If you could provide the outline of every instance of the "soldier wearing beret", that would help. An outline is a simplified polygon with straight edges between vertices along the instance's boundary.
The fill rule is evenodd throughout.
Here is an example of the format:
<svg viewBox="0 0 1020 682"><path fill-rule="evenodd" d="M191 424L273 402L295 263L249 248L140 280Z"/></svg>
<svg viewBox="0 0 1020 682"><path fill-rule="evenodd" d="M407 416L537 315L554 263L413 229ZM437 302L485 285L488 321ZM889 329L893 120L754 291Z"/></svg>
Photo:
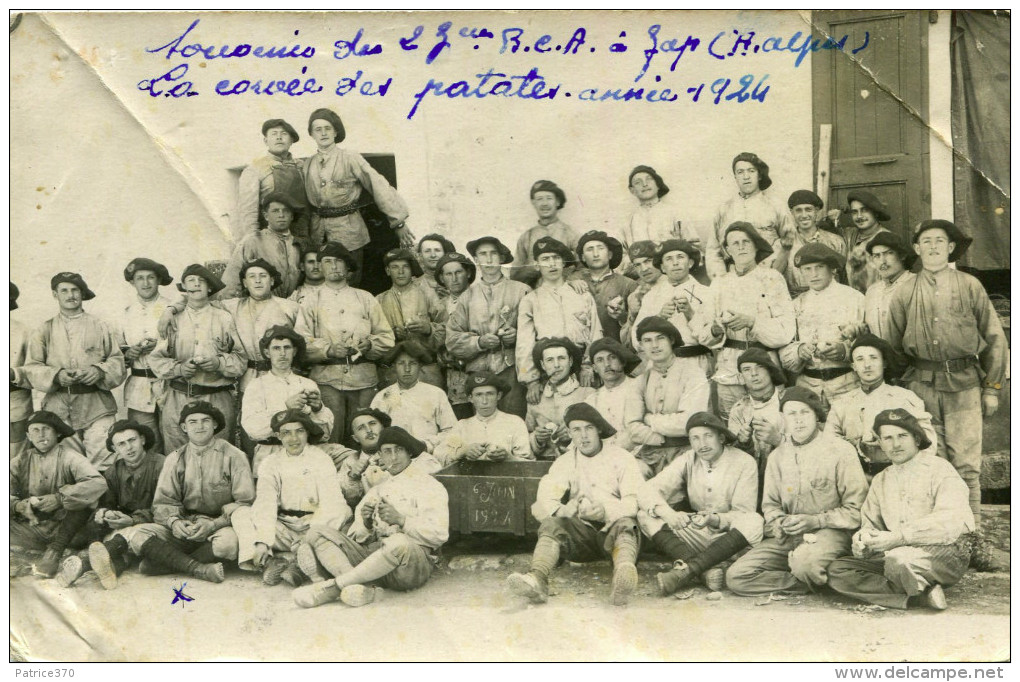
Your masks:
<svg viewBox="0 0 1020 682"><path fill-rule="evenodd" d="M34 573L51 579L57 573L63 551L87 522L96 504L107 489L104 478L89 461L63 441L76 432L59 417L51 411L39 410L28 418L27 434L30 445L10 463L10 547L13 555L25 549L45 551L40 561L33 566Z"/></svg>
<svg viewBox="0 0 1020 682"><path fill-rule="evenodd" d="M431 233L422 237L417 243L416 252L417 258L423 274L415 278L415 283L419 286L429 290L442 300L450 294L437 275L437 268L441 259L445 256L455 252L456 248L452 242L438 233Z"/></svg>
<svg viewBox="0 0 1020 682"><path fill-rule="evenodd" d="M921 453L931 445L925 430L911 413L903 409L891 409L877 414L872 427L878 434L881 447L893 464L875 476L863 507L861 529L853 536L852 555L840 558L829 565L829 586L841 594L889 608L903 609L920 602L936 610L948 608L943 587L956 584L968 567L970 545L963 536L974 529L975 524L968 502L967 487L953 467L943 459Z"/></svg>
<svg viewBox="0 0 1020 682"><path fill-rule="evenodd" d="M603 335L596 302L589 292L579 293L564 280L564 267L574 259L573 253L562 243L546 236L534 243L533 252L541 276L541 284L521 300L518 316L516 354L518 377L521 383L527 385L527 399L531 405L537 404L541 396L538 367L532 356L537 341L542 338L565 337L580 348L583 354L585 348ZM579 376L580 386L591 387L593 372L588 360L584 357Z"/></svg>
<svg viewBox="0 0 1020 682"><path fill-rule="evenodd" d="M773 184L769 172L769 166L754 153L744 152L735 156L731 166L738 194L724 202L717 210L714 222L714 229L706 249L708 274L714 279L724 272L727 258L726 243L726 230L735 222L749 223L772 250L762 258L766 267L774 267L775 255L781 248L781 239L786 237L795 230L789 211L765 191Z"/></svg>
<svg viewBox="0 0 1020 682"><path fill-rule="evenodd" d="M510 279L504 273L502 267L512 261L511 250L495 237L487 235L471 241L466 245L467 251L476 262L479 272L479 278L467 288L448 315L446 347L452 356L463 363L466 372L488 371L499 375L509 387L499 406L501 410L524 418L527 407L523 387L517 377L515 362L515 349L517 342L518 309L521 301L530 291L527 285Z"/></svg>
<svg viewBox="0 0 1020 682"><path fill-rule="evenodd" d="M671 239L681 239L691 242L697 249L701 248L701 238L692 230L683 228L678 209L671 198L667 198L670 190L659 174L652 168L646 165L639 165L632 170L628 177L628 189L639 203L627 224L623 228L623 243L625 248L639 241L649 241L658 244Z"/></svg>
<svg viewBox="0 0 1020 682"><path fill-rule="evenodd" d="M627 251L631 266L637 278L637 286L627 299L628 319L621 331L621 341L635 350L639 350L633 340L633 330L636 325L635 320L641 308L644 297L659 280L662 274L654 264L656 244L650 241L640 241L632 243Z"/></svg>
<svg viewBox="0 0 1020 682"><path fill-rule="evenodd" d="M929 220L921 223L913 234L914 251L921 257L922 269L910 284L897 289L890 301L891 336L893 349L906 355L910 365L903 377L906 386L922 399L928 412L944 427L944 439L949 458L970 489L970 505L979 529L981 506L980 473L982 461L982 418L994 415L998 409L999 395L1006 374L1008 345L999 317L981 283L975 277L948 266L965 252L972 240L953 223L943 220ZM991 570L991 556L986 543L980 542L972 558L975 568Z"/></svg>
<svg viewBox="0 0 1020 682"><path fill-rule="evenodd" d="M233 318L228 312L211 305L211 297L224 288L223 282L203 265L193 263L185 269L177 288L185 294L186 306L176 318L176 328L170 328L166 338L159 341L149 357L150 366L156 375L168 383L161 407L161 428L165 447L169 452L180 448L188 441L180 425L179 417L185 405L197 398L210 402L224 414L226 419L226 437L230 438L236 422L235 382L247 369L247 358Z"/></svg>
<svg viewBox="0 0 1020 682"><path fill-rule="evenodd" d="M572 405L583 401L594 392L594 388L581 386L577 376L583 355L583 350L564 336L539 339L533 351L532 362L541 369L539 401L533 404L529 403L525 421L530 434L531 447L538 459L554 459L560 456L570 434L563 420L564 411Z"/></svg>
<svg viewBox="0 0 1020 682"><path fill-rule="evenodd" d="M498 402L507 390L506 383L497 375L487 371L468 374L467 387L471 403L474 408L474 416L459 420L435 449L435 455L444 467L457 460L476 461L535 460L535 455L532 451L527 427L524 419L498 410Z"/></svg>
<svg viewBox="0 0 1020 682"><path fill-rule="evenodd" d="M308 235L308 222L304 209L307 205L301 161L293 157L289 150L293 144L299 140L299 134L286 120L275 118L264 121L261 130L268 154L255 160L241 172L238 184L238 198L232 221L232 231L238 237L249 235L264 226L264 199L271 194L277 193L286 198L291 206L295 207L299 219L292 226L293 233L304 240Z"/></svg>
<svg viewBox="0 0 1020 682"><path fill-rule="evenodd" d="M106 433L116 419L117 406L111 391L123 382L126 374L124 359L114 329L104 321L83 311L82 303L95 297L80 274L63 271L51 278L52 295L59 305L59 314L44 323L33 333L28 350L28 362L19 370L15 370L12 383L21 385L26 379L35 390L45 393L41 409L55 413L69 424L84 445L84 453L100 473L112 463L113 455L105 449Z"/></svg>
<svg viewBox="0 0 1020 682"><path fill-rule="evenodd" d="M443 390L422 380L422 368L435 365L435 356L425 347L412 339L397 344L380 362L392 368L396 382L377 393L371 403L371 407L387 413L393 419L393 424L419 436L427 442L429 452L433 452L435 447L453 427L457 420L446 394Z"/></svg>
<svg viewBox="0 0 1020 682"><path fill-rule="evenodd" d="M902 237L891 232L885 231L875 236L868 244L866 250L878 277L868 288L865 294L865 321L870 332L890 343L892 337L890 317L890 302L895 291L902 287L909 287L916 276L911 270L918 257Z"/></svg>
<svg viewBox="0 0 1020 682"><path fill-rule="evenodd" d="M27 361L28 347L32 331L13 316L9 318L10 330L10 362L9 366L10 382L10 460L23 451L27 444L27 420L32 412L32 400L31 385L22 369ZM17 300L19 296L18 287L10 281L10 311L12 312L18 308Z"/></svg>
<svg viewBox="0 0 1020 682"><path fill-rule="evenodd" d="M310 530L305 540L314 552L314 562L301 561L301 569L313 580L313 584L294 590L294 600L300 606L307 608L338 600L349 606L362 606L375 600L378 587L402 591L417 589L428 580L438 560L437 552L448 538L449 518L448 496L444 486L420 468L411 466L412 461L425 451L425 443L415 438L401 427L384 428L379 438L379 456L382 466L391 477L370 490L356 507L354 521L346 533L318 525Z"/></svg>
<svg viewBox="0 0 1020 682"><path fill-rule="evenodd" d="M449 334L449 319L454 313L461 297L470 285L475 281L476 273L475 263L461 253L452 252L446 254L438 261L435 271L435 280L441 283L446 295L443 301L445 306L447 323L444 330L444 336ZM458 419L469 417L473 414L468 392L466 366L465 361L453 355L444 342L437 349L438 361L445 374L447 393Z"/></svg>
<svg viewBox="0 0 1020 682"><path fill-rule="evenodd" d="M71 586L82 574L92 569L88 547L94 542L105 542L114 554L127 556L122 552L118 553L118 546L125 550L132 526L153 522L152 503L165 458L156 448L156 432L147 425L128 419L117 421L108 432L107 449L116 454L113 465L103 472L107 487L95 512L91 512L88 521L72 540L71 547L85 549L65 559L56 578L63 587ZM127 566L127 561L114 564L114 573L119 576Z"/></svg>
<svg viewBox="0 0 1020 682"><path fill-rule="evenodd" d="M637 286L634 280L616 272L623 259L624 249L620 241L602 231L591 230L582 235L576 248L577 256L584 267L579 269L571 276L572 280L583 282L595 300L604 337L619 340L622 324L626 322L628 315L626 300Z"/></svg>
<svg viewBox="0 0 1020 682"><path fill-rule="evenodd" d="M805 593L815 586L824 585L828 579L827 568L831 562L849 551L851 534L860 526L860 510L867 492L867 483L853 446L820 431L826 412L819 397L806 388L797 386L785 389L780 400L786 429L786 439L768 458L761 509L765 520L765 539L727 569L726 586L734 592L746 596L776 592Z"/></svg>
<svg viewBox="0 0 1020 682"><path fill-rule="evenodd" d="M310 235L312 242L319 245L333 241L340 243L348 250L354 262L350 272L350 283L355 286L359 283L362 269L363 249L371 240L362 212L374 203L385 217L389 227L393 229L403 248L413 249L414 237L406 225L409 214L407 205L385 178L374 169L358 152L342 149L338 146L346 137L344 124L336 113L329 109L322 108L313 112L309 117L308 131L318 148L315 154L305 159L303 168L306 193L311 206Z"/></svg>
<svg viewBox="0 0 1020 682"><path fill-rule="evenodd" d="M298 286L288 298L296 303L301 304L308 293L324 284L325 278L319 259L319 247L309 242L302 242L300 246L301 260L301 267L302 271L298 281Z"/></svg>
<svg viewBox="0 0 1020 682"><path fill-rule="evenodd" d="M889 231L879 223L888 222L891 217L885 205L873 194L865 190L852 190L847 196L848 208L853 224L844 230L844 239L846 243L846 269L849 285L863 293L879 276L868 254L867 250L870 243L878 234Z"/></svg>
<svg viewBox="0 0 1020 682"><path fill-rule="evenodd" d="M636 446L629 436L629 430L626 420L626 410L629 403L636 398L635 392L637 383L630 375L642 363L639 357L615 339L604 337L591 345L587 351L594 369L602 384L596 391L585 398L585 402L596 408L618 433L606 442L629 451Z"/></svg>
<svg viewBox="0 0 1020 682"><path fill-rule="evenodd" d="M346 444L350 417L359 408L368 407L376 392L378 372L375 362L394 346L394 333L379 304L371 294L348 285L348 274L356 265L355 259L342 244L331 242L321 248L319 255L326 281L324 285L309 292L301 304L312 334L307 338L308 360L312 366L310 378L318 384L323 402L334 415L333 431L328 440L334 443Z"/></svg>
<svg viewBox="0 0 1020 682"><path fill-rule="evenodd" d="M657 246L653 258L653 266L664 274L642 300L641 309L636 317L631 339L636 349L641 347L635 331L645 318L657 316L673 325L679 332L685 344L680 352L686 357L696 357L704 375L709 377L711 370L711 351L697 342L691 327L691 322L708 297L708 287L699 282L690 273L700 263L701 253L693 243L681 240L667 240Z"/></svg>
<svg viewBox="0 0 1020 682"><path fill-rule="evenodd" d="M843 267L843 259L839 254L823 244L808 244L799 251L794 261L809 289L793 301L797 331L794 340L780 351L780 358L785 369L797 375L796 384L810 389L818 395L827 406L857 386L857 378L850 366L850 345L864 322L864 296L858 291L835 281L835 274Z"/></svg>
<svg viewBox="0 0 1020 682"><path fill-rule="evenodd" d="M127 543L94 543L89 547L90 563L106 589L115 589L128 550L143 558L140 572L152 575L175 572L218 583L226 578L221 560L236 560L238 556L238 538L231 525L231 517L239 509L252 503L255 492L250 466L244 453L220 437L228 423L224 414L208 401L192 401L180 410L179 421L188 441L184 446L168 455L160 475L153 501L154 522L132 526L124 532Z"/></svg>
<svg viewBox="0 0 1020 682"><path fill-rule="evenodd" d="M413 252L408 249L392 249L383 256L385 270L391 281L391 288L381 293L376 297L382 310L394 331L397 342L414 341L430 351L434 360L421 368L422 378L425 382L445 390L445 381L442 370L434 357L439 348L445 344L446 324L446 307L432 288L415 284L415 278L422 279L425 275ZM395 379L394 369L385 370L381 385L391 385Z"/></svg>
<svg viewBox="0 0 1020 682"><path fill-rule="evenodd" d="M351 510L345 503L333 462L327 454L311 443L321 440L326 432L302 409L289 408L273 415L270 428L281 446L263 460L252 507L240 507L231 517L231 524L238 537L238 566L243 570L261 570L263 582L271 587L283 580L295 588L304 581L293 554L313 525L339 530L351 516Z"/></svg>
<svg viewBox="0 0 1020 682"><path fill-rule="evenodd" d="M532 205L538 217L538 222L522 234L517 241L511 273L511 278L533 287L538 285L539 276L534 249L535 243L544 238L551 238L565 245L569 251L573 251L577 246L579 235L573 228L559 220L558 214L566 202L565 192L555 183L548 180L539 180L532 185L529 192Z"/></svg>
<svg viewBox="0 0 1020 682"><path fill-rule="evenodd" d="M661 595L670 596L700 575L711 591L720 591L724 585L724 572L730 558L742 549L761 541L763 520L756 512L758 481L756 464L750 456L735 447L736 436L728 430L719 418L709 412L700 412L691 416L685 425L692 447L641 487L637 495L639 511L637 518L643 532L658 550L675 562L672 570L656 575ZM682 502L691 512L675 510Z"/></svg>
<svg viewBox="0 0 1020 682"><path fill-rule="evenodd" d="M569 406L563 416L571 437L571 444L540 481L532 514L541 523L529 573L512 573L506 581L512 591L534 603L545 603L548 598L548 582L551 572L563 561L593 561L611 558L613 567L611 603L625 606L636 587L638 579L636 568L640 537L635 516L637 512L637 494L643 480L636 461L629 452L604 442L616 432L597 410L585 402Z"/></svg>
<svg viewBox="0 0 1020 682"><path fill-rule="evenodd" d="M259 343L260 355L269 365L269 370L255 378L249 383L241 399L241 425L247 435L254 443L252 464L254 477L259 478L261 462L283 448L272 427L272 418L284 410L300 410L318 428L313 431L320 435L316 439L312 431L307 432L311 442L317 444L326 438L332 430L334 417L331 411L324 406L318 385L313 381L294 372L295 367L303 364L306 353L305 338L287 326L277 325L265 331Z"/></svg>
<svg viewBox="0 0 1020 682"><path fill-rule="evenodd" d="M133 286L137 295L136 299L124 309L120 330L120 346L125 358L128 374L124 388L124 401L129 418L152 429L156 439L152 445L158 451L162 451L162 443L159 421L159 404L166 389L165 382L158 378L149 365L149 355L156 345L159 338L159 321L171 304L171 300L160 293L159 287L169 285L173 279L164 265L150 259L139 257L129 262L124 271L124 279Z"/></svg>
<svg viewBox="0 0 1020 682"><path fill-rule="evenodd" d="M234 249L223 276L226 288L221 297L239 297L244 295L245 284L242 272L246 263L261 260L270 263L277 272L272 287L273 294L282 298L288 298L296 290L302 271L301 244L291 230L296 217L303 209L284 193L273 192L262 199L262 211L267 227L244 235L238 242Z"/></svg>
<svg viewBox="0 0 1020 682"><path fill-rule="evenodd" d="M780 393L785 387L785 376L781 367L762 349L752 347L738 357L738 367L748 394L735 403L729 414L728 428L737 436L737 445L751 454L759 464L759 494L762 489L762 484L769 455L783 442L785 430L780 408Z"/></svg>
<svg viewBox="0 0 1020 682"><path fill-rule="evenodd" d="M774 250L749 222L738 222L730 225L721 238L727 257L734 263L731 270L713 280L704 306L690 324L697 341L715 351L715 371L713 377L717 394L719 414L725 421L733 404L747 392L741 380L736 361L743 352L752 347L764 349L778 362L776 350L791 342L796 331L796 320L785 280L778 271L759 266Z"/></svg>
<svg viewBox="0 0 1020 682"><path fill-rule="evenodd" d="M819 229L818 220L824 205L820 197L810 190L797 190L791 194L788 200L788 206L796 228L780 240L780 248L777 252L775 267L783 273L787 280L791 296L795 297L809 289L800 271L794 264L799 250L809 244L820 244L826 246L845 258L846 244L841 236L823 229Z"/></svg>

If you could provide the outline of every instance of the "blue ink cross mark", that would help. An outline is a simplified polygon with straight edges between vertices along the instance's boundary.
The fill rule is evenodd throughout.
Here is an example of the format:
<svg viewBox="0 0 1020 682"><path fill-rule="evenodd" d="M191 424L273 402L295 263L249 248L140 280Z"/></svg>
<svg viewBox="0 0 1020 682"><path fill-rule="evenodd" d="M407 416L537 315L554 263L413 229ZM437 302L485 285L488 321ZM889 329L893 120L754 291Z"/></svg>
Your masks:
<svg viewBox="0 0 1020 682"><path fill-rule="evenodd" d="M183 581L180 588L175 588L171 586L175 596L171 602L171 606L179 602L180 601L183 609L185 602L189 602L194 601L194 598L184 594L184 589L187 583Z"/></svg>

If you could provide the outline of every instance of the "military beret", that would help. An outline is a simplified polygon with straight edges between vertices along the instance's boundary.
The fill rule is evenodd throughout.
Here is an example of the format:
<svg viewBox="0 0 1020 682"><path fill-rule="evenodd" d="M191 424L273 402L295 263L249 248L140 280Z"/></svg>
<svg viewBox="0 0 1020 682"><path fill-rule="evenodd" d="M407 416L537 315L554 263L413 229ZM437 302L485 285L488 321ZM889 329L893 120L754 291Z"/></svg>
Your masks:
<svg viewBox="0 0 1020 682"><path fill-rule="evenodd" d="M512 262L514 257L509 247L505 245L496 237L487 235L468 242L466 246L467 251L473 258L476 257L476 252L479 247L484 244L491 244L495 246L500 255L502 264L508 264Z"/></svg>
<svg viewBox="0 0 1020 682"><path fill-rule="evenodd" d="M323 429L301 410L295 409L289 409L273 414L270 425L273 432L278 433L283 425L291 423L299 423L303 425L308 435L308 442L317 442L321 440L324 434Z"/></svg>
<svg viewBox="0 0 1020 682"><path fill-rule="evenodd" d="M695 427L704 427L711 428L717 431L722 437L724 444L731 444L737 441L735 434L729 430L721 418L709 412L697 412L688 419L685 429L689 437L690 431Z"/></svg>
<svg viewBox="0 0 1020 682"><path fill-rule="evenodd" d="M339 242L330 241L319 247L318 254L320 259L329 257L342 259L347 265L349 272L353 272L358 270L358 264L353 255Z"/></svg>
<svg viewBox="0 0 1020 682"><path fill-rule="evenodd" d="M315 120L323 120L328 122L335 128L335 135L334 139L335 143L342 143L346 136L345 127L340 117L334 112L327 108L321 108L316 110L310 115L308 125L308 134L312 135L312 125Z"/></svg>
<svg viewBox="0 0 1020 682"><path fill-rule="evenodd" d="M422 248L422 244L426 241L435 241L441 244L445 255L456 251L455 245L447 238L437 233L429 233L419 239L417 246L417 250L420 254Z"/></svg>
<svg viewBox="0 0 1020 682"><path fill-rule="evenodd" d="M223 413L217 408L207 401L196 400L185 405L180 414L179 419L179 424L183 424L188 416L195 414L203 414L212 418L216 423L216 433L225 428L226 422Z"/></svg>
<svg viewBox="0 0 1020 682"><path fill-rule="evenodd" d="M592 230L583 234L580 238L576 248L576 252L579 259L583 263L582 253L585 245L590 242L595 241L603 243L610 252L609 266L611 270L618 267L622 261L623 255L623 247L620 241L603 231Z"/></svg>
<svg viewBox="0 0 1020 682"><path fill-rule="evenodd" d="M824 422L826 419L827 411L818 395L814 392L802 386L792 386L784 390L780 397L780 410L782 410L786 403L793 401L803 403L810 407L815 413L819 422Z"/></svg>
<svg viewBox="0 0 1020 682"><path fill-rule="evenodd" d="M617 340L610 337L604 337L597 340L589 346L588 351L589 358L593 362L596 355L600 352L607 351L617 356L624 368L625 373L629 374L640 365L641 359L634 353Z"/></svg>
<svg viewBox="0 0 1020 682"><path fill-rule="evenodd" d="M18 287L12 282L10 282L10 310L14 310L18 308L17 301L19 297L20 293Z"/></svg>
<svg viewBox="0 0 1020 682"><path fill-rule="evenodd" d="M395 364L398 358L402 355L407 355L416 360L423 365L433 364L436 360L433 354L423 345L417 341L413 340L405 340L398 343L381 358L381 363L387 366L391 366Z"/></svg>
<svg viewBox="0 0 1020 682"><path fill-rule="evenodd" d="M691 261L691 269L697 267L700 262L701 255L699 250L691 243L685 240L677 239L669 239L662 242L655 250L653 258L653 264L656 268L661 270L662 261L666 253L674 251L680 251L686 253Z"/></svg>
<svg viewBox="0 0 1020 682"><path fill-rule="evenodd" d="M634 261L640 258L654 258L655 254L656 244L649 240L643 240L631 243L628 250L628 254L631 260Z"/></svg>
<svg viewBox="0 0 1020 682"><path fill-rule="evenodd" d="M267 194L263 199L261 203L262 210L266 210L271 203L280 203L288 207L295 214L300 213L304 207L296 203L292 197L282 192L277 191Z"/></svg>
<svg viewBox="0 0 1020 682"><path fill-rule="evenodd" d="M245 262L242 266L239 272L239 278L243 285L244 278L249 269L254 268L260 268L266 271L270 276L272 280L272 287L276 287L280 285L282 278L280 273L277 268L263 258L259 258L254 260Z"/></svg>
<svg viewBox="0 0 1020 682"><path fill-rule="evenodd" d="M124 278L128 283L132 282L135 274L140 271L146 271L153 272L156 276L159 285L164 286L169 284L173 281L173 277L169 273L167 268L163 265L153 260L141 256L130 261L124 269Z"/></svg>
<svg viewBox="0 0 1020 682"><path fill-rule="evenodd" d="M901 428L915 436L920 450L924 450L932 445L931 441L918 421L916 417L903 408L886 409L876 415L873 427L874 433L879 434L881 426L893 426Z"/></svg>
<svg viewBox="0 0 1020 682"><path fill-rule="evenodd" d="M428 448L425 443L417 439L401 427L395 426L388 426L383 428L380 434L378 444L380 448L385 445L389 444L401 447L407 451L413 459L418 456L423 452Z"/></svg>
<svg viewBox="0 0 1020 682"><path fill-rule="evenodd" d="M821 198L813 191L801 189L793 192L788 199L788 207L792 210L795 206L802 205L811 205L818 209L822 209L824 204Z"/></svg>
<svg viewBox="0 0 1020 682"><path fill-rule="evenodd" d="M90 300L95 298L95 293L89 288L80 274L71 272L61 272L51 278L51 290L55 290L60 283L69 283L79 288L81 295L82 301Z"/></svg>
<svg viewBox="0 0 1020 682"><path fill-rule="evenodd" d="M636 335L639 342L640 342L644 334L651 332L663 333L670 340L673 348L683 345L683 339L678 329L672 324L666 320L656 315L644 318L638 325L636 331Z"/></svg>
<svg viewBox="0 0 1020 682"><path fill-rule="evenodd" d="M185 269L177 286L178 290L182 292L186 290L184 284L184 280L190 276L198 276L205 280L209 288L209 296L212 296L226 287L221 279L210 270L203 265L195 263L190 265Z"/></svg>
<svg viewBox="0 0 1020 682"><path fill-rule="evenodd" d="M114 435L127 430L133 430L142 436L144 444L144 448L147 452L155 443L157 438L151 428L132 419L123 419L117 421L109 428L106 441L106 447L108 451L114 452L114 447L112 439Z"/></svg>
<svg viewBox="0 0 1020 682"><path fill-rule="evenodd" d="M289 123L283 119L275 118L264 121L261 130L264 137L271 128L283 128L292 139L292 142L296 142L300 139L298 134L294 128Z"/></svg>
<svg viewBox="0 0 1020 682"><path fill-rule="evenodd" d="M849 192L847 196L847 203L848 207L853 201L858 201L874 214L875 218L878 222L889 221L891 217L885 205L873 194L865 190L856 189Z"/></svg>
<svg viewBox="0 0 1020 682"><path fill-rule="evenodd" d="M419 263L416 256L411 250L403 248L398 248L386 252L383 259L384 267L388 267L392 262L399 261L405 261L409 263L413 276L418 277L422 276L424 272Z"/></svg>
<svg viewBox="0 0 1020 682"><path fill-rule="evenodd" d="M613 437L617 432L615 428L603 417L595 407L588 403L584 402L579 402L571 405L565 410L564 414L563 423L568 426L573 421L583 421L592 424L597 428L600 438L605 439Z"/></svg>
<svg viewBox="0 0 1020 682"><path fill-rule="evenodd" d="M543 337L536 342L532 352L532 359L537 368L542 368L542 359L544 351L550 348L555 348L560 347L565 349L573 363L570 372L574 373L580 370L583 357L583 350L579 346L569 339L565 337Z"/></svg>
<svg viewBox="0 0 1020 682"><path fill-rule="evenodd" d="M532 248L532 255L536 262L543 253L552 253L558 255L563 259L565 264L569 264L574 262L574 255L566 245L559 241L551 237L543 237L536 241Z"/></svg>
<svg viewBox="0 0 1020 682"><path fill-rule="evenodd" d="M742 232L748 236L753 242L756 248L755 262L759 263L773 253L773 248L757 231L750 223L742 221L737 221L728 226L725 231L722 242L724 248L726 244L726 239L730 233L738 231ZM727 253L727 258L731 260Z"/></svg>
<svg viewBox="0 0 1020 682"><path fill-rule="evenodd" d="M392 418L386 413L378 409L369 407L360 408L351 415L349 422L351 426L358 417L368 416L374 418L384 427L389 427L392 423Z"/></svg>
<svg viewBox="0 0 1020 682"><path fill-rule="evenodd" d="M645 165L638 165L628 174L628 188L632 185L634 176L640 173L645 173L651 176L657 184L658 188L657 196L660 198L666 195L670 190L662 178L652 167Z"/></svg>
<svg viewBox="0 0 1020 682"><path fill-rule="evenodd" d="M533 199L536 193L543 191L553 193L557 198L558 204L558 208L563 208L566 202L565 192L554 182L547 180L539 180L532 185L529 196Z"/></svg>
<svg viewBox="0 0 1020 682"><path fill-rule="evenodd" d="M75 430L67 424L58 416L52 412L44 410L39 410L32 414L27 421L26 427L35 424L41 424L49 426L55 430L59 441L75 434Z"/></svg>
<svg viewBox="0 0 1020 682"><path fill-rule="evenodd" d="M883 355L885 379L888 381L900 375L906 367L903 358L893 350L892 346L885 340L871 333L862 333L854 341L850 350L850 356L851 360L855 350L861 347L868 347L877 349Z"/></svg>
<svg viewBox="0 0 1020 682"><path fill-rule="evenodd" d="M458 263L462 265L466 272L468 285L473 283L476 277L476 264L462 254L454 252L448 252L438 261L434 276L438 283L443 284L442 278L443 268L450 263Z"/></svg>
<svg viewBox="0 0 1020 682"><path fill-rule="evenodd" d="M843 257L836 251L822 243L814 242L805 245L798 250L794 259L796 267L801 267L808 264L817 263L821 263L829 266L834 272L842 269L845 263Z"/></svg>
<svg viewBox="0 0 1020 682"><path fill-rule="evenodd" d="M268 358L268 349L271 342L275 339L288 339L293 343L295 350L294 363L299 364L303 361L307 346L305 338L296 332L290 327L283 325L274 325L265 331L259 342L259 347L262 355Z"/></svg>
<svg viewBox="0 0 1020 682"><path fill-rule="evenodd" d="M782 368L775 364L768 352L763 349L752 347L743 352L738 358L737 365L738 371L743 364L748 363L752 363L760 366L766 368L775 386L784 386L786 382L785 374Z"/></svg>
<svg viewBox="0 0 1020 682"><path fill-rule="evenodd" d="M904 267L909 270L913 266L917 259L917 255L900 235L887 230L883 230L873 237L866 245L866 250L869 254L873 254L873 248L877 246L884 246L899 254Z"/></svg>
<svg viewBox="0 0 1020 682"><path fill-rule="evenodd" d="M508 393L510 389L508 382L491 371L479 371L469 373L466 387L469 395L475 388L488 386L492 387L504 395Z"/></svg>
<svg viewBox="0 0 1020 682"><path fill-rule="evenodd" d="M915 230L913 236L912 240L915 245L919 242L920 235L929 230L934 229L942 229L946 234L949 240L955 244L955 247L949 258L950 263L956 261L969 247L973 241L972 238L964 234L962 230L953 223L946 220L937 219L922 221Z"/></svg>
<svg viewBox="0 0 1020 682"><path fill-rule="evenodd" d="M737 163L743 161L751 164L757 169L759 176L759 182L758 184L759 190L763 191L767 189L773 184L769 174L769 166L754 153L747 152L743 152L734 157L731 167L735 173L735 167Z"/></svg>

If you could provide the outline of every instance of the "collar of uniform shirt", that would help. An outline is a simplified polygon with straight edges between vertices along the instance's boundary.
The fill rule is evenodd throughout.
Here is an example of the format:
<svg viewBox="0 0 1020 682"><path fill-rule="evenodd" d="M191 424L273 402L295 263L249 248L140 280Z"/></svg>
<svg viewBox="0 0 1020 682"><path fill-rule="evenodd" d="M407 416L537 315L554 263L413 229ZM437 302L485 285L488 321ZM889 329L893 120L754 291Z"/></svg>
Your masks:
<svg viewBox="0 0 1020 682"><path fill-rule="evenodd" d="M865 394L869 394L879 387L884 384L884 380L885 379L881 378L870 385L866 384L862 381L860 381L860 388Z"/></svg>
<svg viewBox="0 0 1020 682"><path fill-rule="evenodd" d="M580 387L578 380L574 375L570 375L567 379L558 385L554 385L551 381L547 382L546 386L543 392L546 397L552 397L557 394L565 396L570 394Z"/></svg>
<svg viewBox="0 0 1020 682"><path fill-rule="evenodd" d="M818 437L821 432L817 427L809 439L803 442L797 442L790 434L790 440L792 444L796 447L803 447L811 443Z"/></svg>
<svg viewBox="0 0 1020 682"><path fill-rule="evenodd" d="M585 276L593 282L600 282L610 277L614 274L612 270L608 269L600 276L596 278L589 269L585 269Z"/></svg>

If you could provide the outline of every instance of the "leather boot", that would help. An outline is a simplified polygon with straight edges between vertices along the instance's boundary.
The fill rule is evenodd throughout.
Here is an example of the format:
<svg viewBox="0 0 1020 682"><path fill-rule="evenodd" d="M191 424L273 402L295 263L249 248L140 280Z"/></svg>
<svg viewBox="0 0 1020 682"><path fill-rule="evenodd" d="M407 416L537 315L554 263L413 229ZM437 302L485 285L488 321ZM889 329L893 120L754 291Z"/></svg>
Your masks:
<svg viewBox="0 0 1020 682"><path fill-rule="evenodd" d="M184 573L210 582L221 583L225 578L223 566L221 563L200 563L190 556L156 537L150 537L140 548L139 554L151 562L163 565L179 573Z"/></svg>

